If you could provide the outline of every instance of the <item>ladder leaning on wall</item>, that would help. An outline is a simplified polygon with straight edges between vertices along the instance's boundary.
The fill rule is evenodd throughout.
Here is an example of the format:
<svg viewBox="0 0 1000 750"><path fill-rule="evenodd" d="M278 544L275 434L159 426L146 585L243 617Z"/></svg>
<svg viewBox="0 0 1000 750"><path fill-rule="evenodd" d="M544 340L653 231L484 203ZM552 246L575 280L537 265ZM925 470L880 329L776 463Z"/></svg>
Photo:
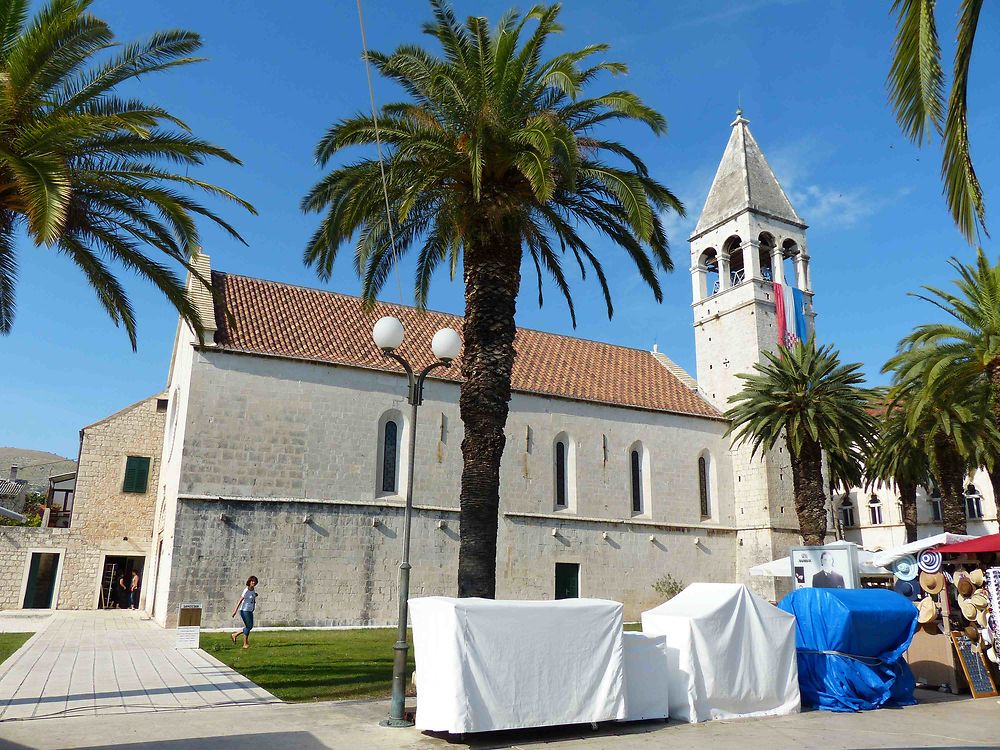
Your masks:
<svg viewBox="0 0 1000 750"><path fill-rule="evenodd" d="M108 608L111 600L111 595L116 575L117 563L106 563L102 579L101 593L102 601L102 608Z"/></svg>

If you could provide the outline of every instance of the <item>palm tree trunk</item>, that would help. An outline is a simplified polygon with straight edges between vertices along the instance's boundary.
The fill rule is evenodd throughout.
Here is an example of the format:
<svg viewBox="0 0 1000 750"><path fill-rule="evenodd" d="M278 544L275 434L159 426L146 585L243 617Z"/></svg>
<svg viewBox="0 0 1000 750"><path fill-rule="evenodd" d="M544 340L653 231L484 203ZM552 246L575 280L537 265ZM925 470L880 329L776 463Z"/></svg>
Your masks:
<svg viewBox="0 0 1000 750"><path fill-rule="evenodd" d="M807 440L798 454L793 450L791 442L786 435L786 442L791 460L795 505L803 542L807 546L824 545L827 529L826 504L822 471L822 451L818 442Z"/></svg>
<svg viewBox="0 0 1000 750"><path fill-rule="evenodd" d="M496 560L501 461L505 444L504 428L508 417L514 350L516 300L520 284L521 247L518 239L493 239L489 242L467 244L464 255L465 315L463 330L462 382L460 394L460 411L464 426L463 463L460 497L460 538L458 576L458 593L460 597L496 598Z"/></svg>
<svg viewBox="0 0 1000 750"><path fill-rule="evenodd" d="M950 533L965 534L967 529L964 499L964 481L966 467L954 443L946 437L938 436L934 442L931 459L931 468L941 492L941 512L944 531Z"/></svg>
<svg viewBox="0 0 1000 750"><path fill-rule="evenodd" d="M902 518L906 533L906 539L907 543L917 541L918 535L918 524L916 494L917 488L916 483L897 480L896 483L899 493L902 510Z"/></svg>

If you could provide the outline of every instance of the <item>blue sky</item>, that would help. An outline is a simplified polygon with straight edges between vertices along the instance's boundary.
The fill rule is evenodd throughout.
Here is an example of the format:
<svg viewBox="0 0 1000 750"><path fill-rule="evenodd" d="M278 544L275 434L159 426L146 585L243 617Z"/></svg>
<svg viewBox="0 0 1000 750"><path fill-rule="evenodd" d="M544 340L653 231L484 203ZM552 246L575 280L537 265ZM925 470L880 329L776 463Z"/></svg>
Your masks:
<svg viewBox="0 0 1000 750"><path fill-rule="evenodd" d="M689 217L668 219L676 271L665 278L665 302L657 304L613 246L596 240L597 253L606 261L617 308L609 323L594 280L574 281L580 323L574 333L564 303L553 293L539 310L528 270L518 312L519 325L648 349L654 342L687 369L694 369L687 237L697 218L741 100L752 130L809 230L819 337L838 346L847 360L862 362L875 383L881 365L912 326L935 316L931 307L906 295L923 284L945 284L951 277L947 257L971 258L973 253L954 229L940 196L937 147L917 149L900 137L886 103L884 83L893 29L886 2L782 0L673 0L666 2L568 0L562 16L565 32L556 47L570 48L601 41L612 44L610 57L630 64L629 77L594 87L630 87L666 116L671 129L659 139L637 127L610 127L608 133L642 153L654 174L681 196ZM368 107L355 3L350 0L230 3L173 0L169 3L119 3L98 0L93 7L125 41L175 26L203 34L208 63L143 80L140 93L186 119L196 133L231 149L245 162L243 167L209 165L197 176L229 187L258 207L258 217L221 207L249 241L246 247L204 225L204 245L216 269L319 287L320 283L301 263L302 249L317 220L300 212L299 199L321 174L312 161L313 146L332 121ZM177 319L169 306L141 282L127 279L140 322L138 353L104 315L80 276L65 259L21 242L18 314L12 335L0 340L0 443L76 456L79 428L163 388ZM990 7L983 13L972 79L971 141L997 234L1000 230L1000 154L993 142L1000 127L1000 97L987 71L1000 69L1000 14ZM364 0L369 45L382 51L420 39L419 25L430 13L421 0ZM440 274L434 282L429 306L458 314L462 308L461 287ZM454 0L457 13L499 17L511 0ZM359 288L347 251L327 288L355 295ZM412 302L412 264L386 285L386 300ZM950 54L956 2L939 2L942 38ZM400 93L384 81L376 80L376 96L383 104ZM996 256L996 241L985 245Z"/></svg>

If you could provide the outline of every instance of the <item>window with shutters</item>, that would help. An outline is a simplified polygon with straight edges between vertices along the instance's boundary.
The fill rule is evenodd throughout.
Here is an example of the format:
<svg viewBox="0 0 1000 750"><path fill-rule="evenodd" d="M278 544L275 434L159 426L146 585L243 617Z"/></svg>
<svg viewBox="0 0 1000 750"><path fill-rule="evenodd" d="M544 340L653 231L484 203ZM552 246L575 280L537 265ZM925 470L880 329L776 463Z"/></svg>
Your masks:
<svg viewBox="0 0 1000 750"><path fill-rule="evenodd" d="M870 525L879 525L883 524L882 506L878 497L873 493L870 498L868 504Z"/></svg>
<svg viewBox="0 0 1000 750"><path fill-rule="evenodd" d="M853 504L851 500L848 496L845 496L840 506L841 521L844 528L851 528L856 525L855 512Z"/></svg>
<svg viewBox="0 0 1000 750"><path fill-rule="evenodd" d="M149 471L151 459L149 457L135 456L127 456L122 492L141 494L146 492L148 487Z"/></svg>
<svg viewBox="0 0 1000 750"><path fill-rule="evenodd" d="M974 484L969 484L964 492L966 508L966 514L968 519L979 519L983 518L982 501L982 496Z"/></svg>

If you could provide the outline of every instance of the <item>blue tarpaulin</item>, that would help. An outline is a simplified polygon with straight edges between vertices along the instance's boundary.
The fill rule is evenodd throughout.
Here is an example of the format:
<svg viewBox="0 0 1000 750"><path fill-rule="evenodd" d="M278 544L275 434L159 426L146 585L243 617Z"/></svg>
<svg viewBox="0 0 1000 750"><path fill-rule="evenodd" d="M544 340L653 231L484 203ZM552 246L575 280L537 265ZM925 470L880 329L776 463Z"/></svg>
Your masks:
<svg viewBox="0 0 1000 750"><path fill-rule="evenodd" d="M800 690L803 705L827 710L845 712L914 704L915 680L903 656L917 627L917 611L912 602L894 591L882 589L841 590L837 589L806 588L795 591L785 597L778 606L796 617L796 642Z"/></svg>

